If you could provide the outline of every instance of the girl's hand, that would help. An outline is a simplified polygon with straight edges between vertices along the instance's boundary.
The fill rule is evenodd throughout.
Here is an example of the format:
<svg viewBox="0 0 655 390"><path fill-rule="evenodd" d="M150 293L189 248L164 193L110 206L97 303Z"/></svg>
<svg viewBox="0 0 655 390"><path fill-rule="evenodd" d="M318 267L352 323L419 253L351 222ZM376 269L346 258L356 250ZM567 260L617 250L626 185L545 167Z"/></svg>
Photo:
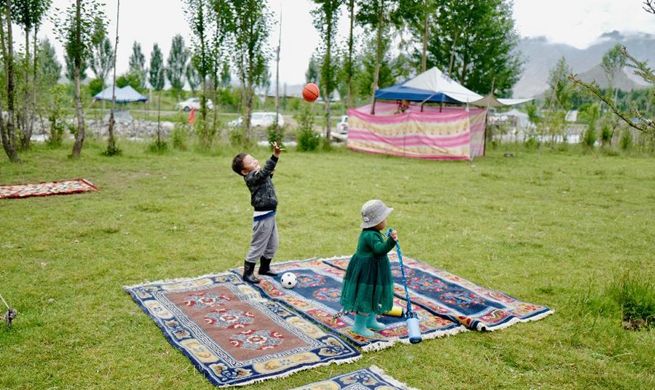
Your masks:
<svg viewBox="0 0 655 390"><path fill-rule="evenodd" d="M274 153L275 157L279 157L281 152L281 151L285 150L278 146L277 142L272 142L271 144L274 148Z"/></svg>
<svg viewBox="0 0 655 390"><path fill-rule="evenodd" d="M396 230L392 230L391 234L390 232L390 236L394 241L398 242L398 235Z"/></svg>

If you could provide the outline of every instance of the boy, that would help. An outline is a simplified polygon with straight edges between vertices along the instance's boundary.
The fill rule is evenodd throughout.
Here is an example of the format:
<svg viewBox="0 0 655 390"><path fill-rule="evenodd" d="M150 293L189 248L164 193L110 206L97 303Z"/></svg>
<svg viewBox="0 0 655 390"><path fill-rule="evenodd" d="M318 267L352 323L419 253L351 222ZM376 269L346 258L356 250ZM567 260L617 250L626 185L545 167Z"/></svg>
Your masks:
<svg viewBox="0 0 655 390"><path fill-rule="evenodd" d="M271 179L282 149L273 141L274 153L266 162L264 168L260 167L259 162L249 154L241 153L234 157L232 164L233 171L243 177L251 194L251 204L254 208L253 233L249 251L245 260L243 278L246 282L255 284L261 281L253 275L256 262L260 259L259 275L278 276L270 269L270 264L278 247L278 237L275 216L277 205L276 193Z"/></svg>

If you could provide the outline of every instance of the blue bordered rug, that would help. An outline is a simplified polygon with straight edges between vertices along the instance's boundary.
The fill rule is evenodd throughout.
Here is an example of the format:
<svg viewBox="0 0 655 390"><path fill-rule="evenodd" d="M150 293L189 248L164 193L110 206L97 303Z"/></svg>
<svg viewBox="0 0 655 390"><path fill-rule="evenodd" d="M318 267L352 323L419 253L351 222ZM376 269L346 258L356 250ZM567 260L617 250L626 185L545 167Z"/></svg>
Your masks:
<svg viewBox="0 0 655 390"><path fill-rule="evenodd" d="M345 259L350 257L340 257L331 259L313 259L273 263L274 270L280 274L276 277L260 276L261 283L254 285L265 297L284 304L327 330L344 338L365 352L384 349L393 345L397 342L409 343L409 336L405 319L401 317L380 316L379 321L386 325L387 329L375 333L373 338L365 338L352 332L354 317L350 312L337 317L341 309L340 298L342 284L345 271L327 264L326 261ZM418 316L423 339L439 338L468 330L459 323L436 315L421 307L412 307ZM293 289L284 288L280 282L281 277L286 271L296 274L297 284ZM406 301L402 295L394 297L394 305L406 308ZM232 271L238 275L242 274L244 268L237 268Z"/></svg>
<svg viewBox="0 0 655 390"><path fill-rule="evenodd" d="M188 357L193 363L212 383L220 387L226 386L245 385L269 379L287 376L294 372L334 363L348 363L361 358L361 354L353 347L338 337L326 332L279 303L263 298L260 293L231 273L226 273L179 280L150 283L123 287L147 314L153 319L170 343Z"/></svg>
<svg viewBox="0 0 655 390"><path fill-rule="evenodd" d="M334 376L324 381L316 382L303 386L291 390L390 390L394 389L401 390L418 390L403 383L395 379L376 366L370 367Z"/></svg>

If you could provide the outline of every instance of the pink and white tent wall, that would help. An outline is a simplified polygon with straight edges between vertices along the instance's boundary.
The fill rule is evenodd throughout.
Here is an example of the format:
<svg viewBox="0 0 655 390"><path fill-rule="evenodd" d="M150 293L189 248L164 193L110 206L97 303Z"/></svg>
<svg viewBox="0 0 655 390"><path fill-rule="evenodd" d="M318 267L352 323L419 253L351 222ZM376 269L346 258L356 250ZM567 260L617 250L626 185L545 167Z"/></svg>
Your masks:
<svg viewBox="0 0 655 390"><path fill-rule="evenodd" d="M347 145L350 149L363 152L433 160L468 160L484 154L484 134L486 110L479 108L465 108L424 106L422 110L420 105L411 104L405 112L398 113L398 104L376 102L376 115L370 115L370 105L348 110L348 138Z"/></svg>

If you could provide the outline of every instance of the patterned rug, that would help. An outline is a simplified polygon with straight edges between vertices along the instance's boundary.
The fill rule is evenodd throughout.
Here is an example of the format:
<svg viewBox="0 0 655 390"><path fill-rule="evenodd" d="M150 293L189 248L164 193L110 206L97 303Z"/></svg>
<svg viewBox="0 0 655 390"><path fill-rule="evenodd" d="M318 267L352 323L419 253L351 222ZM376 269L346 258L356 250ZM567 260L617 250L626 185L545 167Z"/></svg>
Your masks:
<svg viewBox="0 0 655 390"><path fill-rule="evenodd" d="M339 375L334 376L324 381L311 383L311 384L292 389L291 390L387 390L397 389L400 390L418 390L415 388L409 387L405 384L398 381L384 372L384 371L376 366L362 369Z"/></svg>
<svg viewBox="0 0 655 390"><path fill-rule="evenodd" d="M496 290L488 289L446 271L441 270L403 255L403 261L408 288L412 304L423 308L438 316L460 323L470 329L484 331L491 331L504 328L519 322L524 322L538 320L555 312L551 309L540 305L524 302ZM395 289L398 296L406 296L401 281L401 276L397 254L389 252L389 256L396 285ZM323 260L324 262L342 270L346 270L350 256L339 258Z"/></svg>
<svg viewBox="0 0 655 390"><path fill-rule="evenodd" d="M87 180L83 179L74 179L65 181L45 182L33 184L9 185L0 185L0 198L23 198L37 196L44 196L68 194L99 190L97 187Z"/></svg>
<svg viewBox="0 0 655 390"><path fill-rule="evenodd" d="M387 329L375 333L374 338L365 338L352 332L352 327L354 323L354 315L347 313L335 319L335 315L343 308L339 304L342 282L345 271L328 265L324 259L309 259L309 260L274 263L273 267L275 271L280 273L277 277L261 276L262 282L254 286L260 290L264 296L272 300L283 303L297 312L348 340L363 351L380 350L391 346L397 342L410 343L405 319L400 317L380 316L379 321L386 325ZM421 332L424 339L441 337L458 333L467 330L458 323L433 314L429 311L420 307L413 308L419 318ZM281 275L286 272L292 272L296 275L297 285L291 289L283 288L280 283ZM395 297L395 305L406 308L405 294ZM244 268L237 268L231 271L240 276ZM342 257L331 260L338 261L350 257Z"/></svg>
<svg viewBox="0 0 655 390"><path fill-rule="evenodd" d="M297 371L334 363L347 363L362 357L356 349L334 335L325 332L306 319L300 317L281 304L263 298L258 292L230 272L187 279L123 287L140 306L155 322L172 345L181 350L212 383L218 386L244 385L269 379L287 376Z"/></svg>

